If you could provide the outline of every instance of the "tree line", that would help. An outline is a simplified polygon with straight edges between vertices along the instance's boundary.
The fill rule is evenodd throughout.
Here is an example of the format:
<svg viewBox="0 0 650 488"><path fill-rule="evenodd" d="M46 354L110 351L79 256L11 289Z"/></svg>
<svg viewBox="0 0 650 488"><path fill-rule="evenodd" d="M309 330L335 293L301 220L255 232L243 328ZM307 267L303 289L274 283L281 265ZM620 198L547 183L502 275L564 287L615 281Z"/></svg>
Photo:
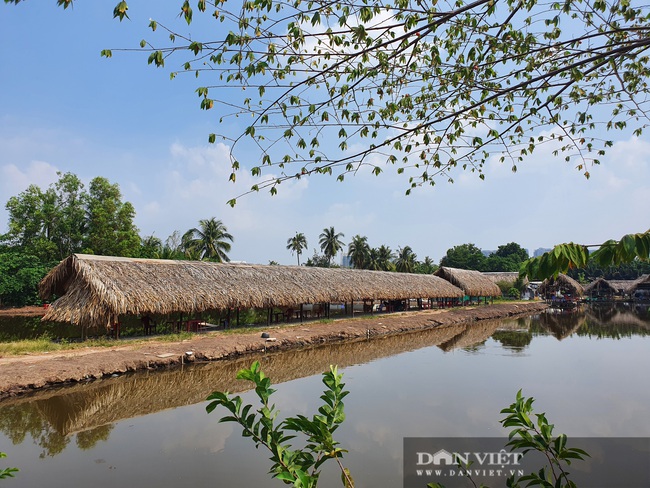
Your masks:
<svg viewBox="0 0 650 488"><path fill-rule="evenodd" d="M369 244L367 236L357 235L353 236L347 246L347 265L356 269L361 269L431 274L438 269L438 265L427 255L421 262L410 245L403 246L394 251L387 245L373 247ZM486 256L481 249L471 243L459 245L449 249L439 263L440 266L482 271L504 271L517 272L528 258L528 251L515 242L498 246L498 250ZM324 228L318 239L320 251L314 250L313 254L304 265L311 266L329 267L336 266L332 260L340 252L346 252L346 246L342 239L346 236L342 233L337 233L333 227ZM300 256L309 247L304 233L296 232L295 236L290 237L287 241L287 249L297 256L297 262L300 266Z"/></svg>
<svg viewBox="0 0 650 488"><path fill-rule="evenodd" d="M79 178L71 173L58 173L59 179L44 190L33 184L5 204L8 214L8 231L0 236L0 306L20 306L39 303L38 284L45 274L61 260L74 253L144 258L228 262L234 238L222 221L214 217L199 220L198 225L183 232L176 230L165 241L153 235L142 237L134 223L136 213L132 203L123 201L119 186L102 177L95 177L86 188ZM345 235L332 227L325 227L318 237L318 249L304 262L306 266L332 267L340 265L333 260L341 252L348 258L345 265L358 269L431 274L441 266L481 271L518 272L528 261L528 251L515 242L506 243L488 255L471 242L450 248L437 265L428 255L420 261L411 246L406 245L395 250L387 245L371 246L366 236L354 235L346 246L343 240ZM601 276L611 279L632 279L650 271L650 263L638 259L631 262L605 266L591 260L585 268L568 270L571 275L582 281ZM297 256L297 265L309 245L304 233L298 232L287 241L286 249Z"/></svg>
<svg viewBox="0 0 650 488"><path fill-rule="evenodd" d="M127 257L188 260L230 261L228 255L234 239L222 222L213 217L199 221L198 226L181 233L177 230L163 242L153 235L142 237L134 221L136 213L132 203L124 201L118 185L103 177L93 178L87 188L73 173L58 173L58 180L45 190L36 185L31 185L18 195L10 198L5 206L8 212L8 231L0 236L0 306L21 306L39 303L37 286L39 282L51 268L71 254L78 253Z"/></svg>

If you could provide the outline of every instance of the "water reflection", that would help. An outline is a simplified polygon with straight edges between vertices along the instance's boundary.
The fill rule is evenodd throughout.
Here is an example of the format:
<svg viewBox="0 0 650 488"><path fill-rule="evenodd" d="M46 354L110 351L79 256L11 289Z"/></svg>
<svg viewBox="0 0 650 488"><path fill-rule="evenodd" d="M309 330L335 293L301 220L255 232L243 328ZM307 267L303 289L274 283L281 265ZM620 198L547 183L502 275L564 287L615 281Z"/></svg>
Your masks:
<svg viewBox="0 0 650 488"><path fill-rule="evenodd" d="M277 384L298 378L317 375L328 369L331 363L342 367L370 362L374 360L426 347L437 346L444 351L470 347L485 342L502 322L491 321L479 324L447 326L432 330L329 345L301 350L246 357L231 361L192 365L170 370L135 373L113 378L78 384L14 399L8 399L0 403L0 431L5 432L14 444L22 442L28 433L49 457L60 453L70 440L66 436L77 433L77 444L85 445L96 436L86 433L124 419L147 415L164 410L202 402L214 390L240 392L249 388L250 383L236 379L236 373L256 359L262 363L265 372ZM95 438L104 441L110 432L110 427ZM81 434L84 440L78 441Z"/></svg>
<svg viewBox="0 0 650 488"><path fill-rule="evenodd" d="M172 480L170 458L185 468L194 464L207 477L216 469L223 480L237 480L243 465L233 465L243 444L236 429L214 431L215 418L207 422L201 402L215 389L240 392L250 384L234 380L237 371L259 358L266 372L279 385L277 403L281 411L310 414L322 389L317 376L333 363L346 368L345 377L353 394L349 398L349 422L341 434L363 481L358 486L398 486L401 437L408 435L493 435L499 412L521 386L551 407L554 423L579 429L582 435L632 435L621 430L647 415L650 400L644 390L632 395L620 378L621 372L647 367L647 341L594 341L590 338L637 338L650 334L648 312L634 307L588 308L579 313L538 316L457 326L241 359L234 361L187 366L182 369L134 374L76 385L0 402L0 444L4 438L12 443L10 462L29 472L16 479L16 486L32 486L46 482L53 465L36 466L26 446L31 438L38 451L34 456L46 462L54 456L63 467L81 459L94 464L82 474L90 479L102 459L109 459L106 466L120 462L122 481L133 479L130 470L146 477L154 464L160 472L157 486L174 486L183 480ZM591 414L585 414L572 395L587 400ZM116 486L112 477L98 486ZM141 445L154 447L141 455ZM254 486L251 481L229 486ZM394 388L390 395L386 393L387 384ZM367 474L370 465L377 474ZM266 476L263 467L258 476Z"/></svg>

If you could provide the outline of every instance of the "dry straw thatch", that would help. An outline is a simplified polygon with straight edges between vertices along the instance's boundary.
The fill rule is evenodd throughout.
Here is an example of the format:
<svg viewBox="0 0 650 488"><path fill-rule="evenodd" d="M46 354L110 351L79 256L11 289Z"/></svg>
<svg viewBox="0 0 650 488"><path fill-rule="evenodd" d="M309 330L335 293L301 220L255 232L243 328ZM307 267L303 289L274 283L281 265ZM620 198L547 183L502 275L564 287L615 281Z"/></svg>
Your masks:
<svg viewBox="0 0 650 488"><path fill-rule="evenodd" d="M501 290L494 282L479 271L456 269L458 268L441 267L433 274L448 281L463 290L465 295L472 297L488 297L501 296Z"/></svg>
<svg viewBox="0 0 650 488"><path fill-rule="evenodd" d="M482 274L489 278L493 282L496 284L501 283L507 283L513 286L519 278L519 272L515 271L516 272L483 272ZM528 279L527 277L523 279L524 284L528 284Z"/></svg>
<svg viewBox="0 0 650 488"><path fill-rule="evenodd" d="M544 280L538 289L539 295L547 298L559 293L564 295L569 294L575 297L582 297L584 294L584 288L574 279L564 274L560 274L555 278L551 278Z"/></svg>
<svg viewBox="0 0 650 488"><path fill-rule="evenodd" d="M601 277L593 281L588 285L584 287L584 294L591 296L607 296L616 295L618 292L617 288L613 286L609 281Z"/></svg>
<svg viewBox="0 0 650 488"><path fill-rule="evenodd" d="M635 286L638 282L638 278L637 280L607 280L608 284L614 289L615 289L618 294L623 295L631 295Z"/></svg>
<svg viewBox="0 0 650 488"><path fill-rule="evenodd" d="M463 291L437 276L361 270L269 265L261 265L124 258L75 254L61 262L40 282L39 291L44 300L56 295L61 297L51 304L42 320L66 322L87 326L108 326L123 315L187 313L193 314L205 311L244 308L288 307L303 303L339 303L360 300L394 300L412 298L453 298L463 296Z"/></svg>

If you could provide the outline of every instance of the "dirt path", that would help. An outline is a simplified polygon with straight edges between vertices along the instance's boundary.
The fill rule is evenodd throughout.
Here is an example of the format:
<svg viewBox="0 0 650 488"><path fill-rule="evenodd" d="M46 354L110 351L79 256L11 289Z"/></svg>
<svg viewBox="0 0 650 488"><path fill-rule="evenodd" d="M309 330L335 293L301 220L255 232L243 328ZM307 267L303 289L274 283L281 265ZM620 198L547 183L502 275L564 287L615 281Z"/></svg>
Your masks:
<svg viewBox="0 0 650 488"><path fill-rule="evenodd" d="M262 350L283 350L324 343L440 327L462 323L536 313L546 308L544 303L533 302L440 310L431 310L365 317L356 319L343 319L330 322L315 322L266 328L250 333L213 332L197 335L191 339L176 343L154 339L144 343L121 342L110 348L89 348L35 355L0 357L0 399L53 385L79 381L132 371L168 367L194 361L210 361L227 359ZM271 339L260 338L262 331L269 332Z"/></svg>

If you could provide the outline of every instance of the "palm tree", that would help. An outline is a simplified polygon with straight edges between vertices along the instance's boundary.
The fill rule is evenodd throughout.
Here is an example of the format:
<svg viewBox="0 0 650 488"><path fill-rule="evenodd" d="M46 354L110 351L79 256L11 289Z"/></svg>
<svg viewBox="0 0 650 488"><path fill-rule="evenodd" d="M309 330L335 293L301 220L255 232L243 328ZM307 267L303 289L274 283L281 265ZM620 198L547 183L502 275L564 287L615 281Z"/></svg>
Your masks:
<svg viewBox="0 0 650 488"><path fill-rule="evenodd" d="M199 221L199 228L194 228L187 231L183 236L182 241L184 250L190 259L194 258L219 262L230 261L226 253L230 252L231 248L231 244L227 241L233 242L233 236L227 232L227 229L221 221L213 217L209 219L204 219Z"/></svg>
<svg viewBox="0 0 650 488"><path fill-rule="evenodd" d="M376 248L369 248L368 256L366 265L366 269L373 270L382 270L379 261L379 250Z"/></svg>
<svg viewBox="0 0 650 488"><path fill-rule="evenodd" d="M424 261L418 263L416 272L423 274L431 274L435 272L438 268L438 267L429 256L426 256Z"/></svg>
<svg viewBox="0 0 650 488"><path fill-rule="evenodd" d="M355 235L352 239L348 246L348 253L352 266L357 269L364 269L368 264L370 249L366 236Z"/></svg>
<svg viewBox="0 0 650 488"><path fill-rule="evenodd" d="M158 238L153 235L142 238L141 242L140 257L148 258L159 259L162 251L163 247L161 239Z"/></svg>
<svg viewBox="0 0 650 488"><path fill-rule="evenodd" d="M303 250L307 248L307 241L305 235L301 233L296 232L295 236L288 239L286 248L297 255L298 265L300 265L300 256Z"/></svg>
<svg viewBox="0 0 650 488"><path fill-rule="evenodd" d="M397 257L395 263L395 267L397 271L405 273L411 273L415 272L416 266L416 255L408 245L403 248L398 249Z"/></svg>
<svg viewBox="0 0 650 488"><path fill-rule="evenodd" d="M382 245L377 251L377 257L378 269L385 271L394 271L394 265L392 261L394 257L392 250L388 246Z"/></svg>
<svg viewBox="0 0 650 488"><path fill-rule="evenodd" d="M330 227L329 229L325 228L319 237L319 242L321 250L328 260L328 264L331 265L332 258L342 249L344 245L341 239L345 235L342 233L336 233L334 227Z"/></svg>

